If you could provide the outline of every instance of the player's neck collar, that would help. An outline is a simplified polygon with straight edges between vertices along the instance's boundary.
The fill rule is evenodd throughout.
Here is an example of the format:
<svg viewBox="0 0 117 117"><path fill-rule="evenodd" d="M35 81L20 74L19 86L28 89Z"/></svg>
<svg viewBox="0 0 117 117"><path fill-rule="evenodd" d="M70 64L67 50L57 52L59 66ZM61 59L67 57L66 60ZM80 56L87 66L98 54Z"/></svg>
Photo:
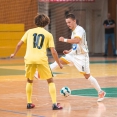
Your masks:
<svg viewBox="0 0 117 117"><path fill-rule="evenodd" d="M74 29L71 31L74 31L78 26L77 24Z"/></svg>
<svg viewBox="0 0 117 117"><path fill-rule="evenodd" d="M36 27L39 28L45 28L43 27Z"/></svg>

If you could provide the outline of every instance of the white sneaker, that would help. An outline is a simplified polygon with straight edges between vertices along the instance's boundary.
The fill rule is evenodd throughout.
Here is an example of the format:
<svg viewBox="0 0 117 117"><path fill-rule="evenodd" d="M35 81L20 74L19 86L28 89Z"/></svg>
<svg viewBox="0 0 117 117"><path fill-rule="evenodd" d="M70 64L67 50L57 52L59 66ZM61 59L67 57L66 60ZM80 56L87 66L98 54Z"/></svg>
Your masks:
<svg viewBox="0 0 117 117"><path fill-rule="evenodd" d="M102 91L100 93L99 91L98 97L99 97L97 101L99 102L104 100L104 98L106 94L106 92Z"/></svg>
<svg viewBox="0 0 117 117"><path fill-rule="evenodd" d="M37 70L34 75L35 78L38 79L40 78Z"/></svg>

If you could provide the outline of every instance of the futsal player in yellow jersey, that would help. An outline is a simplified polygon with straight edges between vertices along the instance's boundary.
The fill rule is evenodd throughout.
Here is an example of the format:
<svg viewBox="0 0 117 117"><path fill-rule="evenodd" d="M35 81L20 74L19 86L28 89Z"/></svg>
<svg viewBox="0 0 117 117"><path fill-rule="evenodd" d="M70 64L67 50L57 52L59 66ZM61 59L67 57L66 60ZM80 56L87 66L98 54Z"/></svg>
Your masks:
<svg viewBox="0 0 117 117"><path fill-rule="evenodd" d="M33 85L32 87L33 81L33 77L36 70L37 69L40 74L40 78L48 81L49 91L52 101L53 104L52 107L53 110L57 110L62 109L62 108L58 102L57 104L56 97L56 90L55 85L53 81L53 75L50 68L48 63L48 59L46 51L47 48L50 48L52 55L55 60L58 64L60 68L62 68L62 64L60 62L58 58L58 55L55 49L54 44L53 38L52 34L48 32L48 31L44 29L45 26L49 24L50 20L49 17L43 14L38 14L35 18L35 23L37 27L37 28L30 29L24 34L22 38L17 45L15 51L10 57L13 58L16 54L24 42L25 43L27 44L26 53L24 57L25 65L25 71L26 71L25 75L27 79L26 89L27 101L27 109L30 109L35 107L35 105L33 104L31 99L32 95L32 91Z"/></svg>

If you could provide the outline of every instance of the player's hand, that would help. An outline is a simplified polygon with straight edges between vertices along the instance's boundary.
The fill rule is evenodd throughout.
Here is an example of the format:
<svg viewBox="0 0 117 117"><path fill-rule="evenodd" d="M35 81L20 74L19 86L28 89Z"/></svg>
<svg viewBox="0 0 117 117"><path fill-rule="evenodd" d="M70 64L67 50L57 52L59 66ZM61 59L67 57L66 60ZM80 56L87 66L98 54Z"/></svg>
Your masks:
<svg viewBox="0 0 117 117"><path fill-rule="evenodd" d="M63 65L61 64L59 66L61 70L63 67Z"/></svg>
<svg viewBox="0 0 117 117"><path fill-rule="evenodd" d="M14 58L14 56L16 55L12 54L11 53L10 58Z"/></svg>
<svg viewBox="0 0 117 117"><path fill-rule="evenodd" d="M59 41L64 42L64 37L60 37L59 40Z"/></svg>
<svg viewBox="0 0 117 117"><path fill-rule="evenodd" d="M63 52L64 54L68 54L69 52L69 50L64 50Z"/></svg>

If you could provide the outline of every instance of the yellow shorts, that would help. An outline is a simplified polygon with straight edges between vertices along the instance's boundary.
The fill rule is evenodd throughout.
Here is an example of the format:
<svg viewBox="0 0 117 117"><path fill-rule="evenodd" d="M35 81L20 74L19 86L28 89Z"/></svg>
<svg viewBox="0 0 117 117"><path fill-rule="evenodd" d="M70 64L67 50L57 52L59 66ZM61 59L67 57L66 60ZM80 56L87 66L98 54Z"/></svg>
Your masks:
<svg viewBox="0 0 117 117"><path fill-rule="evenodd" d="M35 72L36 72L37 69L38 72L41 80L42 79L44 80L52 78L53 76L52 72L49 66L49 64L25 64L25 77L31 79L29 80L33 80Z"/></svg>

